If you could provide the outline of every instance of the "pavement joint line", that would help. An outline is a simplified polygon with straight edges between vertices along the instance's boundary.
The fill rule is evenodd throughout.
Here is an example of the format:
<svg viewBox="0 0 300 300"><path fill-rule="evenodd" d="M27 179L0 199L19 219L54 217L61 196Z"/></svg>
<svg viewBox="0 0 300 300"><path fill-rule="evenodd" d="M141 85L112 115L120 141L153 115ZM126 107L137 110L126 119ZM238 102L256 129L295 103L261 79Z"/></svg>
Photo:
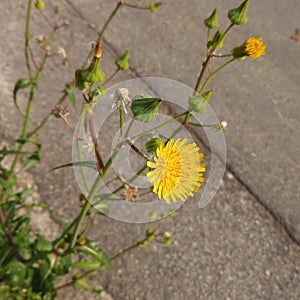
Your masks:
<svg viewBox="0 0 300 300"><path fill-rule="evenodd" d="M294 235L291 232L288 223L277 213L269 206L263 202L257 193L251 189L249 185L237 174L232 166L226 163L225 167L227 172L230 172L240 185L254 198L256 202L260 204L263 209L268 212L271 217L284 229L287 235L290 239L292 241L298 246L300 246L300 241L296 239ZM75 12L88 28L98 33L98 31L89 23L87 19L80 11L75 5L68 0L64 0L71 8ZM120 56L117 50L104 36L103 40L108 47L112 52L112 53L118 57ZM211 149L195 131L195 130L191 129L207 150L211 152ZM135 77L142 78L141 74L133 67L129 66L129 70ZM218 154L217 155L218 159L222 161L221 162L224 166L224 161L221 160ZM169 107L171 112L176 112L170 107ZM145 83L151 90L153 89Z"/></svg>

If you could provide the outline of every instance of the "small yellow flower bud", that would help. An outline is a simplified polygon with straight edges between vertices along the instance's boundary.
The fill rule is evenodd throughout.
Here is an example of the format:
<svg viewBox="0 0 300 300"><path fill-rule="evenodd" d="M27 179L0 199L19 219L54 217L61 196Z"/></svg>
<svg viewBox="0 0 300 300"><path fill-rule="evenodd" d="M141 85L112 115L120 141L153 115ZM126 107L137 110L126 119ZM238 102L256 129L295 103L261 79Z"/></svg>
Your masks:
<svg viewBox="0 0 300 300"><path fill-rule="evenodd" d="M37 0L35 3L35 7L39 10L43 10L45 6L45 3L41 0Z"/></svg>
<svg viewBox="0 0 300 300"><path fill-rule="evenodd" d="M257 38L251 37L240 46L239 47L235 47L231 52L232 56L235 58L242 58L246 56L248 56L252 58L258 58L262 56L266 53L266 46L263 42L262 38Z"/></svg>
<svg viewBox="0 0 300 300"><path fill-rule="evenodd" d="M229 10L228 13L228 17L232 23L232 24L237 25L242 25L246 24L248 20L247 17L247 11L249 3L249 0L245 0L239 7Z"/></svg>
<svg viewBox="0 0 300 300"><path fill-rule="evenodd" d="M218 20L218 10L219 9L215 8L211 15L206 19L204 21L205 26L211 29L219 27Z"/></svg>

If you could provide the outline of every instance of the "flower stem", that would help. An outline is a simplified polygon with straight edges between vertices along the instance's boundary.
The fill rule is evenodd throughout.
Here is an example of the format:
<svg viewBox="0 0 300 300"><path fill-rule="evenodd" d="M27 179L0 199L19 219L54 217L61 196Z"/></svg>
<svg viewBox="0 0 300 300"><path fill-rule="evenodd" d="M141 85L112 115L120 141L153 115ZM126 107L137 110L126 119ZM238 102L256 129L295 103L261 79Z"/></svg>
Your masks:
<svg viewBox="0 0 300 300"><path fill-rule="evenodd" d="M104 86L112 80L117 74L120 70L119 68L115 70L109 78L105 80L105 81L102 85Z"/></svg>
<svg viewBox="0 0 300 300"><path fill-rule="evenodd" d="M29 44L30 34L29 29L30 31L31 10L32 4L32 0L28 0L28 4L27 11L26 19L25 36L25 56L26 64L30 80L34 79L33 78L32 70L31 68L30 61L29 56L30 58Z"/></svg>
<svg viewBox="0 0 300 300"><path fill-rule="evenodd" d="M98 36L98 40L102 39L103 36L105 31L113 18L117 12L120 6L123 4L122 1L119 1L115 7L111 14L108 18L103 26L101 31L100 32Z"/></svg>
<svg viewBox="0 0 300 300"><path fill-rule="evenodd" d="M199 91L199 94L202 94L207 85L213 77L215 75L220 71L230 64L232 62L236 59L234 58L231 59L222 65L209 75L204 83L202 87Z"/></svg>
<svg viewBox="0 0 300 300"><path fill-rule="evenodd" d="M75 225L74 231L72 235L71 240L69 247L69 249L74 248L75 245L79 234L79 231L82 225L84 219L92 204L91 203L100 187L101 184L107 172L112 164L114 158L117 154L118 151L115 151L111 156L104 167L101 173L102 174L99 174L92 187L87 198L87 200L82 209L79 215Z"/></svg>
<svg viewBox="0 0 300 300"><path fill-rule="evenodd" d="M179 119L183 117L183 116L187 116L188 112L189 111L187 111L183 113L163 123L155 127L150 130L149 130L130 138L133 140L137 139L158 129L171 123L174 122Z"/></svg>

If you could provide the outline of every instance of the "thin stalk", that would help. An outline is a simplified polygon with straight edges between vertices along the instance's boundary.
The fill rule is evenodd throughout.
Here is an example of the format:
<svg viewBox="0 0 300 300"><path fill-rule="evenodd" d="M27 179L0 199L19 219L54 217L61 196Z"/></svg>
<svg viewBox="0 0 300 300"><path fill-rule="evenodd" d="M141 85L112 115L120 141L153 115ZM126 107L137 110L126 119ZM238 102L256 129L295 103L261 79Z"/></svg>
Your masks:
<svg viewBox="0 0 300 300"><path fill-rule="evenodd" d="M117 69L112 73L108 79L106 79L106 80L102 85L104 86L112 80L117 74L120 70L119 68Z"/></svg>
<svg viewBox="0 0 300 300"><path fill-rule="evenodd" d="M28 4L27 11L26 19L25 36L25 56L26 64L30 80L32 81L33 77L33 75L30 63L30 53L29 49L30 29L31 11L32 4L32 0L28 0Z"/></svg>
<svg viewBox="0 0 300 300"><path fill-rule="evenodd" d="M124 3L124 5L129 7L132 8L144 10L149 10L149 7L144 7L146 6L143 7L139 6L126 3Z"/></svg>
<svg viewBox="0 0 300 300"><path fill-rule="evenodd" d="M117 12L119 8L123 3L122 1L119 1L112 12L103 26L101 31L100 32L98 36L98 40L102 39L103 36L105 31L107 28L109 24Z"/></svg>
<svg viewBox="0 0 300 300"><path fill-rule="evenodd" d="M209 75L203 85L199 92L199 94L202 94L207 85L213 77L215 75L220 71L230 64L232 62L236 59L234 58L232 58L232 59L228 61L224 64L222 65Z"/></svg>
<svg viewBox="0 0 300 300"><path fill-rule="evenodd" d="M187 115L188 113L187 111L171 119L170 120L163 123L155 127L150 130L144 132L131 138L133 140L137 139L158 129L171 123L176 121L176 120L181 118L182 117Z"/></svg>
<svg viewBox="0 0 300 300"><path fill-rule="evenodd" d="M75 225L74 231L72 235L71 240L69 247L69 249L74 248L75 245L79 234L79 231L82 225L84 219L87 213L91 207L91 203L95 196L107 172L112 164L112 162L114 158L118 151L115 151L111 156L110 158L104 167L101 174L99 174L92 187L87 198L87 200L82 209L78 217L78 219Z"/></svg>
<svg viewBox="0 0 300 300"><path fill-rule="evenodd" d="M120 131L121 139L123 139L124 135L124 111L122 106L120 106L119 111L119 121Z"/></svg>

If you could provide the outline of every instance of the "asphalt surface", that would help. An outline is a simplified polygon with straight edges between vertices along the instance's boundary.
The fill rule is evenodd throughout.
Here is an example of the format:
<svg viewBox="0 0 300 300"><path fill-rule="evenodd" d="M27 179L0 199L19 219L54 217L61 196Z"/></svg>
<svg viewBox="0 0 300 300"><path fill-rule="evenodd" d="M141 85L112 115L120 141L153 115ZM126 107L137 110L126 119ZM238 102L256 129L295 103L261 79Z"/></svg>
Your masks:
<svg viewBox="0 0 300 300"><path fill-rule="evenodd" d="M267 47L267 55L258 60L247 60L231 65L209 85L216 89L210 103L221 120L226 120L229 126L226 133L227 151L227 172L218 194L205 209L197 209L192 200L183 206L173 218L168 218L160 227L173 233L174 244L170 246L155 244L150 247L152 251L136 250L114 263L113 278L102 276L99 281L113 299L300 299L300 256L299 252L300 226L299 150L300 146L299 123L299 79L300 43L290 39L299 23L300 2L293 0L283 1L251 1L248 13L249 23L241 28L234 28L223 53L240 44L250 36L263 37ZM239 5L237 1L189 1L169 0L164 2L156 14L124 7L105 33L102 63L106 75L115 70L112 61L126 50L130 50L130 71L118 75L112 83L135 77L150 76L164 77L177 80L193 87L200 68L206 34L202 21L218 5L221 26L227 27L226 10ZM93 28L100 28L117 1L104 1L80 0L74 2L76 10L65 1L46 3L50 8L57 4L61 6L64 18L70 22L70 28L59 32L55 46L64 46L70 61L70 67L47 68L34 104L33 122L37 122L50 111L60 95L65 83L72 78L73 70L79 67L97 34ZM79 208L78 199L79 190L71 169L47 173L50 168L71 160L71 148L72 138L68 129L58 120L51 118L39 137L43 145L43 161L31 172L41 198L51 205L51 215L59 214L69 220L77 214ZM26 75L23 50L24 41L23 37L26 11L26 4L19 0L0 2L1 42L0 63L0 138L8 141L18 136L22 118L16 111L11 97L15 82ZM110 219L96 218L91 231L91 236L99 241L111 255L141 238L147 225L125 224ZM35 11L32 20L32 35L39 35L47 32L47 26ZM60 293L58 299L80 299L87 296L71 289ZM78 110L71 110L70 121L75 123L78 117ZM26 93L20 92L20 107L25 108Z"/></svg>

